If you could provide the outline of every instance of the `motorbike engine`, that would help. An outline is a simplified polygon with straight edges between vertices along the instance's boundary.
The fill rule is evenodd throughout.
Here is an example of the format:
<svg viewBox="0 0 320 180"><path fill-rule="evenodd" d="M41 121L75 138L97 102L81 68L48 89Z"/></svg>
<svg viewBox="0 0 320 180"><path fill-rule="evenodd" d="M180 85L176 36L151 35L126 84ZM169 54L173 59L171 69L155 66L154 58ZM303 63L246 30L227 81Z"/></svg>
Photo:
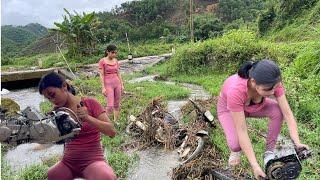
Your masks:
<svg viewBox="0 0 320 180"><path fill-rule="evenodd" d="M60 144L72 139L80 132L82 125L73 111L67 108L60 108L56 110L51 112L48 116L44 116L40 114L37 110L33 108L28 107L20 113L18 113L14 116L7 116L4 114L1 120L0 127L0 142L4 142L15 145L28 142L47 143L56 143Z"/></svg>
<svg viewBox="0 0 320 180"><path fill-rule="evenodd" d="M311 156L311 151L306 149L302 149L296 150L296 149L293 143L289 140L282 138L280 138L274 151L274 156L269 159L265 165L265 169L268 179L274 180L278 179L283 180L296 179L299 175L302 169L301 162L301 160L305 159Z"/></svg>

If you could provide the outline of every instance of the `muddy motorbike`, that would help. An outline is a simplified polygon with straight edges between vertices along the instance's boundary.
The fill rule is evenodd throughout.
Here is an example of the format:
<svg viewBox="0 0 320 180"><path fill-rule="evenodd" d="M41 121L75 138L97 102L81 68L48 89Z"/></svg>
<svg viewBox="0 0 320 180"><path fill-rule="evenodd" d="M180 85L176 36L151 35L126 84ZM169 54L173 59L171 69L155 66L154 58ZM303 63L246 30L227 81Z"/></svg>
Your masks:
<svg viewBox="0 0 320 180"><path fill-rule="evenodd" d="M0 122L0 142L15 145L31 142L41 143L39 144L53 143L62 144L76 137L76 135L80 132L82 125L81 121L77 117L75 113L71 110L65 107L57 109L44 116L35 109L30 107L25 108L22 112L19 111L12 114L7 113L7 110L1 107L0 112L1 121Z"/></svg>

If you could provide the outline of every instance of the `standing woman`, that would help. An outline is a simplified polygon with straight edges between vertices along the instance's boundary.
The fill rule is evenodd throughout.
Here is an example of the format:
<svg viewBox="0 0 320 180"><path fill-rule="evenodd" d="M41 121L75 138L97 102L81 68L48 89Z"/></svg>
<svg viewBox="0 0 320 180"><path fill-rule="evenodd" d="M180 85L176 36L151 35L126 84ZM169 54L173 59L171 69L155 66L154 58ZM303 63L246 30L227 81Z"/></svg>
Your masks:
<svg viewBox="0 0 320 180"><path fill-rule="evenodd" d="M100 60L99 63L100 78L102 86L102 92L105 97L106 95L107 105L107 113L110 114L113 112L114 116L114 122L118 123L120 108L121 95L124 90L123 82L120 73L118 60L116 59L117 53L117 48L115 45L111 44L112 45L108 45L105 51L105 57Z"/></svg>
<svg viewBox="0 0 320 180"><path fill-rule="evenodd" d="M101 133L107 136L114 137L116 133L114 126L109 120L104 108L94 99L90 98L81 98L74 95L73 88L67 83L63 77L54 72L52 72L42 77L39 84L39 92L43 95L57 108L65 107L71 109L83 123L80 132L74 139L69 142L65 143L65 146L62 160L53 166L48 171L48 180L71 180L77 177L81 177L90 180L115 180L116 177L112 169L105 160L104 153L101 143Z"/></svg>
<svg viewBox="0 0 320 180"><path fill-rule="evenodd" d="M248 159L256 178L263 177L267 177L258 163L249 138L247 128L246 117L268 117L269 119L268 132L266 140L266 151L264 155L264 163L274 157L273 153L278 135L280 132L283 119L287 122L289 130L290 136L297 148L308 148L307 145L301 144L298 133L297 124L286 98L284 88L281 82L281 73L279 68L272 60L263 60L256 62L247 62L239 69L238 74L232 75L225 81L221 90L217 106L218 119L224 131L227 141L228 146L231 152L229 158L228 164L231 166L239 165L241 153L242 150ZM268 98L273 95L275 99Z"/></svg>

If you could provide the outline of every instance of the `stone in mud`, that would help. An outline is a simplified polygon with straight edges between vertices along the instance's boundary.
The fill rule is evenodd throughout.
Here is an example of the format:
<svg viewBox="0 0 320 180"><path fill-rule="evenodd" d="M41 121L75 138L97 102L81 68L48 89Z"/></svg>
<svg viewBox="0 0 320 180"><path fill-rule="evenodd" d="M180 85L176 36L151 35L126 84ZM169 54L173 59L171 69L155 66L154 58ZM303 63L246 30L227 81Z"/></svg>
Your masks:
<svg viewBox="0 0 320 180"><path fill-rule="evenodd" d="M6 115L12 115L16 114L16 112L20 111L20 106L13 100L9 98L1 98L1 105L0 107L2 112L4 111Z"/></svg>

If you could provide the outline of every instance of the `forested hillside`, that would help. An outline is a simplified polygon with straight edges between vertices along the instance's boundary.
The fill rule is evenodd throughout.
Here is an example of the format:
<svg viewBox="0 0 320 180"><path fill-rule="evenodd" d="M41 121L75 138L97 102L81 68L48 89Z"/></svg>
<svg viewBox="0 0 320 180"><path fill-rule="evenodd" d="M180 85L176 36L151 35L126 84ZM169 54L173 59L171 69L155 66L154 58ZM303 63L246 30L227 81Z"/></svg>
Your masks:
<svg viewBox="0 0 320 180"><path fill-rule="evenodd" d="M39 24L33 23L32 23L25 26L18 26L6 25L1 27L1 51L3 56L15 56L20 55L20 51L38 39L48 34L48 32L47 28Z"/></svg>

